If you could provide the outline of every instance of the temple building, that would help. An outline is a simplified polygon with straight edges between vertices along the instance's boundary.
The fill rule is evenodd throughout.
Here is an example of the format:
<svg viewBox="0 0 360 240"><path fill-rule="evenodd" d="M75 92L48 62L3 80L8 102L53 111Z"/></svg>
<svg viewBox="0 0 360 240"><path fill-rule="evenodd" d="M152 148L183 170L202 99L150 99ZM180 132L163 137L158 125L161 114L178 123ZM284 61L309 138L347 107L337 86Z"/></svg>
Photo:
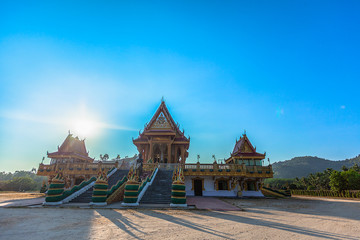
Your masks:
<svg viewBox="0 0 360 240"><path fill-rule="evenodd" d="M144 158L145 162L151 161L155 163L185 163L188 154L187 150L189 149L190 139L184 136L184 131L180 131L180 127L172 118L164 101L163 100L149 123L146 124L143 132L139 134L138 138L132 140Z"/></svg>
<svg viewBox="0 0 360 240"><path fill-rule="evenodd" d="M239 141L236 141L236 143L230 157L225 161L228 164L245 164L246 166L250 166L254 165L258 166L262 166L262 162L265 158L266 154L257 153L256 151L256 147L254 148L247 136L245 132L242 137L240 137Z"/></svg>
<svg viewBox="0 0 360 240"><path fill-rule="evenodd" d="M160 105L151 119L139 133L138 137L132 140L139 153L132 158L123 159L119 156L115 159L107 161L108 156L100 161L96 161L88 155L85 145L85 141L69 134L56 152L52 152L47 154L51 164L40 163L37 174L43 176L49 176L49 190L46 200L47 204L62 204L68 202L79 202L92 204L96 203L105 204L123 200L123 204L137 205L142 204L155 204L159 203L186 204L186 196L250 197L263 197L262 188L264 179L273 177L272 165L264 166L265 154L258 153L245 133L240 138L236 143L228 159L223 163L218 163L214 156L214 162L200 163L198 158L198 163L186 163L190 142L190 137L186 137L179 124L174 121L163 99ZM61 190L58 186L64 186Z"/></svg>
<svg viewBox="0 0 360 240"><path fill-rule="evenodd" d="M190 164L186 163L190 141L179 128L179 124L175 123L163 99L159 107L150 121L145 127L143 131L133 142L136 146L138 150L144 157L146 163L165 163L164 167L171 168L171 164L176 164L180 163L184 169L187 196L222 196L233 197L238 196L259 197L263 196L260 190L264 179L272 176L272 172L271 167L263 167L263 161L265 154L258 154L245 133L236 143L230 157L225 162L225 164L218 164L216 161L212 164Z"/></svg>
<svg viewBox="0 0 360 240"><path fill-rule="evenodd" d="M108 170L115 166L120 167L130 168L131 164L137 157L137 155L129 158L127 157L121 159L118 157L115 159L103 162L101 161L97 161L93 158L90 157L85 145L85 140L74 136L70 132L56 152L47 153L47 157L50 158L50 164L47 165L42 162L39 166L37 173L37 175L48 177L48 182L50 182L57 172L62 171L66 181L66 187L72 187L97 175L100 170Z"/></svg>
<svg viewBox="0 0 360 240"><path fill-rule="evenodd" d="M263 166L263 160L265 157L265 153L263 154L257 153L255 148L252 145L246 134L243 134L239 141L236 141L233 151L230 156L225 162L225 164L218 164L215 159L214 164L185 164L186 192L187 196L215 196L234 197L238 196L249 197L263 197L261 190L262 185L265 178L272 178L273 174L271 166Z"/></svg>
<svg viewBox="0 0 360 240"><path fill-rule="evenodd" d="M60 147L58 147L58 151L50 153L47 153L48 158L51 158L51 164L60 163L76 163L93 162L94 160L95 159L89 157L87 150L86 152L85 140L81 140L77 137L73 137L73 135L69 133L68 135Z"/></svg>

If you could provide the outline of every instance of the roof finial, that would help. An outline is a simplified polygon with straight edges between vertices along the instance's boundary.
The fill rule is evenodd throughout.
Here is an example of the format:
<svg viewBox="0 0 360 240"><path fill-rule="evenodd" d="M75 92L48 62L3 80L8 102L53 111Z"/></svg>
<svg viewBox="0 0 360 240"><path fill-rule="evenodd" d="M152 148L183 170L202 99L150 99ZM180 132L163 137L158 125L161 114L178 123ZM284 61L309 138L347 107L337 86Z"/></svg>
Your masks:
<svg viewBox="0 0 360 240"><path fill-rule="evenodd" d="M71 134L69 129L68 132L69 136Z"/></svg>
<svg viewBox="0 0 360 240"><path fill-rule="evenodd" d="M161 102L165 102L164 96L162 96L161 101Z"/></svg>
<svg viewBox="0 0 360 240"><path fill-rule="evenodd" d="M246 135L246 129L244 129L244 134L242 135Z"/></svg>

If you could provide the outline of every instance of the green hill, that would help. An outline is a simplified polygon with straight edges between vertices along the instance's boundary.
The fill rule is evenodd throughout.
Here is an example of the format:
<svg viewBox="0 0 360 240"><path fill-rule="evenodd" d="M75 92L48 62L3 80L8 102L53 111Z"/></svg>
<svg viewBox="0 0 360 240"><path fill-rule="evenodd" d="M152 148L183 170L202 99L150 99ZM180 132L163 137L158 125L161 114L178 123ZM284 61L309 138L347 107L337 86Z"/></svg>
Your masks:
<svg viewBox="0 0 360 240"><path fill-rule="evenodd" d="M337 161L333 161L321 158L309 156L300 157L296 157L289 160L274 163L273 165L274 178L285 178L306 177L309 173L323 172L326 168L331 168L335 170L341 170L342 166L351 167L356 163L360 165L360 154L357 157L349 159Z"/></svg>

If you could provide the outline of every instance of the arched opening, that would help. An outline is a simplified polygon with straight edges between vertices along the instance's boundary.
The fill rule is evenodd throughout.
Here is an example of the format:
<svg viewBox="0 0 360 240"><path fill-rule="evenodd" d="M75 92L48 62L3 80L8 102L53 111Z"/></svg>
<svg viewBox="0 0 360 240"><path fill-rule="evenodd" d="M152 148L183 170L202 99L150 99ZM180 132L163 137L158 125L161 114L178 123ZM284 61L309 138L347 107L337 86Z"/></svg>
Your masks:
<svg viewBox="0 0 360 240"><path fill-rule="evenodd" d="M160 162L161 156L161 152L160 147L157 143L154 147L154 156L153 160L154 158L154 163L156 163Z"/></svg>

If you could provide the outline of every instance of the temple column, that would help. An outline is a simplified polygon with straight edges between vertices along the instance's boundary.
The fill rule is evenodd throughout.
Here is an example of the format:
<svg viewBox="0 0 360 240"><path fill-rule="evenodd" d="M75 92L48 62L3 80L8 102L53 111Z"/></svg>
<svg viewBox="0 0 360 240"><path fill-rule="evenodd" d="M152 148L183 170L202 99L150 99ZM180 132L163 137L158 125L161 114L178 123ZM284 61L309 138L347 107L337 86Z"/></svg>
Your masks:
<svg viewBox="0 0 360 240"><path fill-rule="evenodd" d="M144 157L146 163L149 159L149 145L146 145L145 148L145 156Z"/></svg>
<svg viewBox="0 0 360 240"><path fill-rule="evenodd" d="M172 163L171 154L171 144L169 143L167 144L168 156L168 163Z"/></svg>
<svg viewBox="0 0 360 240"><path fill-rule="evenodd" d="M164 163L164 149L163 145L160 145L160 162L163 163Z"/></svg>
<svg viewBox="0 0 360 240"><path fill-rule="evenodd" d="M181 162L182 164L185 163L185 158L184 160L185 152L184 146L181 146Z"/></svg>
<svg viewBox="0 0 360 240"><path fill-rule="evenodd" d="M150 142L150 146L148 159L152 159L153 163L154 162L154 158L152 156L153 148L153 144L151 140Z"/></svg>

